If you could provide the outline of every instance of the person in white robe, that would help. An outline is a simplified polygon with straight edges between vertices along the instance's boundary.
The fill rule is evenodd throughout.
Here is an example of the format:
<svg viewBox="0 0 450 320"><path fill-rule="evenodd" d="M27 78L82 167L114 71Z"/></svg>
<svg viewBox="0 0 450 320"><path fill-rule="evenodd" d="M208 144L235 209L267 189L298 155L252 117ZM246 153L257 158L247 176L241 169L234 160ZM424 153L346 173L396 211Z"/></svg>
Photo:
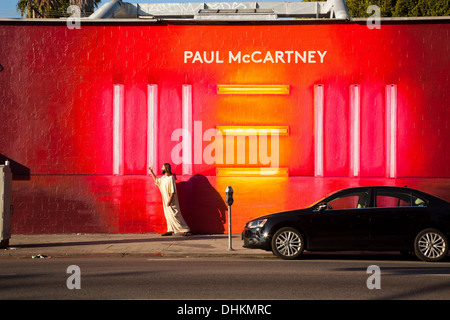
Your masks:
<svg viewBox="0 0 450 320"><path fill-rule="evenodd" d="M161 235L164 236L170 236L175 233L181 233L185 236L190 235L190 230L187 224L183 218L179 205L176 187L175 179L171 171L171 167L169 163L165 163L161 169L163 174L162 178L157 178L153 171L152 167L149 167L150 172L155 181L155 183L158 187L161 193L162 197L164 212L167 223L167 232Z"/></svg>

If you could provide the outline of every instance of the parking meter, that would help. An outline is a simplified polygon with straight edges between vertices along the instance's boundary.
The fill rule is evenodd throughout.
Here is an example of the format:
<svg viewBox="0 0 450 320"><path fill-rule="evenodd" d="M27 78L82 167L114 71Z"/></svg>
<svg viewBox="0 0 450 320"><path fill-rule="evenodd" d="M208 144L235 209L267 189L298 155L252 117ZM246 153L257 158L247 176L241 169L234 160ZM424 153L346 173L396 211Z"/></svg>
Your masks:
<svg viewBox="0 0 450 320"><path fill-rule="evenodd" d="M232 205L234 201L233 196L233 190L231 186L228 186L225 191L226 195L226 202L228 206L230 206Z"/></svg>
<svg viewBox="0 0 450 320"><path fill-rule="evenodd" d="M227 186L226 191L225 189L226 197L226 202L228 206L228 230L229 246L228 250L233 251L232 246L232 242L231 233L232 235L231 228L231 205L232 205L234 201L233 196L233 190L231 186Z"/></svg>

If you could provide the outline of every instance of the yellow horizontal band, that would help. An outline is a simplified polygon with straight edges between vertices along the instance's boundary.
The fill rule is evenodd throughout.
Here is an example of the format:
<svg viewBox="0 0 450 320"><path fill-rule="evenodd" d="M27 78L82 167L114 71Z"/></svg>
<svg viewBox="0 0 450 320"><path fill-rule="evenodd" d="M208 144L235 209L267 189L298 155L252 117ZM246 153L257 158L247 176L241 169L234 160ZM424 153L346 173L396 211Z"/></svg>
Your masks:
<svg viewBox="0 0 450 320"><path fill-rule="evenodd" d="M263 94L272 95L286 95L290 93L290 85L232 85L218 84L217 87L217 94L239 94L246 95L244 94L265 95Z"/></svg>
<svg viewBox="0 0 450 320"><path fill-rule="evenodd" d="M223 177L235 177L242 176L257 177L261 176L262 177L266 176L287 177L288 175L288 168L262 167L255 168L253 167L240 167L236 168L228 167L224 167L222 168L216 168L216 176Z"/></svg>
<svg viewBox="0 0 450 320"><path fill-rule="evenodd" d="M218 126L215 128L223 134L221 135L238 135L251 136L263 134L266 135L268 134L287 135L289 134L289 126Z"/></svg>

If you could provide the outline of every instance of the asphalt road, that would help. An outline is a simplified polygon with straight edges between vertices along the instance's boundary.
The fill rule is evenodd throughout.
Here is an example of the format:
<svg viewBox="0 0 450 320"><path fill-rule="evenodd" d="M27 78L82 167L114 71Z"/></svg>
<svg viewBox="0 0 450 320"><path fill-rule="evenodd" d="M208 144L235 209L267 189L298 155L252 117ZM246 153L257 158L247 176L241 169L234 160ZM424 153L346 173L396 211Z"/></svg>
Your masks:
<svg viewBox="0 0 450 320"><path fill-rule="evenodd" d="M0 299L315 299L450 299L450 261L431 263L403 259L399 256L348 256L306 255L303 259L295 261L285 261L276 259L216 258L106 258L0 259ZM368 266L379 266L379 273L374 270ZM368 282L371 287L380 286L369 290ZM67 269L74 265L78 267Z"/></svg>

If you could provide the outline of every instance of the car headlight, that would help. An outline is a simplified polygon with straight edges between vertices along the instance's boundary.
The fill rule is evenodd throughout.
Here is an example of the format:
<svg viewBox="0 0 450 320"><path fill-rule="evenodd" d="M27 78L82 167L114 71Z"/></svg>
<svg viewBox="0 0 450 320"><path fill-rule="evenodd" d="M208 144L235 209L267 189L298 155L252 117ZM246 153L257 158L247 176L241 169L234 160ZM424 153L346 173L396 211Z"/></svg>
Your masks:
<svg viewBox="0 0 450 320"><path fill-rule="evenodd" d="M249 227L247 228L258 228L263 227L267 220L268 219L263 219L259 220L254 220L249 222L247 226Z"/></svg>

